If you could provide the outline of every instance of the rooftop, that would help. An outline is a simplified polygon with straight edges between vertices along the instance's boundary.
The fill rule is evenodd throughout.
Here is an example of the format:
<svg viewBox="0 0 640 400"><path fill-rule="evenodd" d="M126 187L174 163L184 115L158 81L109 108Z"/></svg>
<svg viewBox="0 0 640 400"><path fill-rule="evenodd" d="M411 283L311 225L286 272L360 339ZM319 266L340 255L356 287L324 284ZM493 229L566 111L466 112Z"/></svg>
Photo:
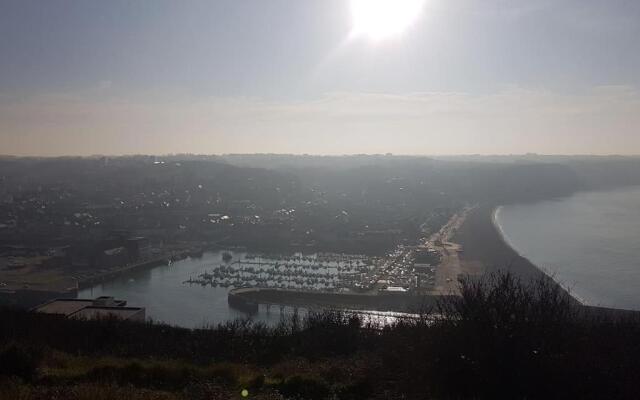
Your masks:
<svg viewBox="0 0 640 400"><path fill-rule="evenodd" d="M93 305L94 300L86 299L56 299L35 308L34 311L42 313L52 314L56 314L68 316L86 307Z"/></svg>
<svg viewBox="0 0 640 400"><path fill-rule="evenodd" d="M94 319L113 318L113 317L125 320L130 319L139 313L144 311L144 308L134 307L111 307L87 306L68 316L69 318L90 320Z"/></svg>
<svg viewBox="0 0 640 400"><path fill-rule="evenodd" d="M58 315L62 315L68 318L87 319L97 319L101 318L114 317L122 319L137 319L144 320L145 316L145 309L138 307L126 307L126 301L121 300L117 300L112 297L103 296L95 299L56 299L48 302L33 309L34 312Z"/></svg>

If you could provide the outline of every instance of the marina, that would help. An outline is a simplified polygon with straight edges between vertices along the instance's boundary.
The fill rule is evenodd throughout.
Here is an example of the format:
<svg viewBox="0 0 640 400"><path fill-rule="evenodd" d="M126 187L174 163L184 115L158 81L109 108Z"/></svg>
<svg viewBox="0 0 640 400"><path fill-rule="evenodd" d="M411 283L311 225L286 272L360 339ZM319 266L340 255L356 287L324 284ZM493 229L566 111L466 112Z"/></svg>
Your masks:
<svg viewBox="0 0 640 400"><path fill-rule="evenodd" d="M433 307L440 296L453 294L457 276L460 271L458 255L462 247L450 241L452 236L464 219L468 210L463 210L438 232L423 239L415 246L400 245L385 255L375 257L356 254L320 253L268 254L235 250L207 251L153 266L147 269L133 269L80 289L77 297L93 298L106 295L129 300L132 304L145 305L149 319L186 327L201 327L249 317L256 321L274 325L284 316L307 312L311 310L344 309L367 313L383 313L385 320L409 313L418 313Z"/></svg>
<svg viewBox="0 0 640 400"><path fill-rule="evenodd" d="M293 289L317 291L337 291L348 289L363 288L362 282L371 281L380 259L356 255L332 254L321 254L305 255L300 252L289 256L279 255L264 255L248 254L239 260L206 267L204 272L183 282L190 285L197 284L204 286L221 287L251 287Z"/></svg>

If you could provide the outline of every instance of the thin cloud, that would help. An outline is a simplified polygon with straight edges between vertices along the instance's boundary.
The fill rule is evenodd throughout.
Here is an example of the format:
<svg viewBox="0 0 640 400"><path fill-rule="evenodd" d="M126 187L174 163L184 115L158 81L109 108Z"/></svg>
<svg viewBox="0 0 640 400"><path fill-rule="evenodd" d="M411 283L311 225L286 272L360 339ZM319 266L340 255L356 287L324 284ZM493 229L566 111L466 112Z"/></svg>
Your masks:
<svg viewBox="0 0 640 400"><path fill-rule="evenodd" d="M492 94L483 95L455 92L392 94L337 92L306 102L275 102L252 98L196 98L178 97L163 99L153 97L99 98L77 94L44 95L20 99L5 97L0 100L0 142L4 153L47 155L198 152L204 153L251 152L326 153L330 154L390 152L409 154L495 153L601 153L640 154L640 94L635 88L624 86L593 87L583 93L563 94L550 91L515 87Z"/></svg>

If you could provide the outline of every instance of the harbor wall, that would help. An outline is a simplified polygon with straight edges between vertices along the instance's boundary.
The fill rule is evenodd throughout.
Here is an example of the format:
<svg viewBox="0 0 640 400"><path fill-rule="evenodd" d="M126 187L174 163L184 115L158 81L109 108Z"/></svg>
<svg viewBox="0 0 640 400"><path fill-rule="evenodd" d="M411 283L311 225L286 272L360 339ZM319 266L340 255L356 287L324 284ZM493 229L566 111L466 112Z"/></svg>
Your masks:
<svg viewBox="0 0 640 400"><path fill-rule="evenodd" d="M230 305L239 304L245 307L256 307L260 304L271 305L281 305L305 307L356 309L364 309L378 311L404 312L413 313L430 312L437 306L437 302L444 297L437 295L415 295L404 293L346 293L324 292L302 291L279 289L242 288L230 290L228 297Z"/></svg>

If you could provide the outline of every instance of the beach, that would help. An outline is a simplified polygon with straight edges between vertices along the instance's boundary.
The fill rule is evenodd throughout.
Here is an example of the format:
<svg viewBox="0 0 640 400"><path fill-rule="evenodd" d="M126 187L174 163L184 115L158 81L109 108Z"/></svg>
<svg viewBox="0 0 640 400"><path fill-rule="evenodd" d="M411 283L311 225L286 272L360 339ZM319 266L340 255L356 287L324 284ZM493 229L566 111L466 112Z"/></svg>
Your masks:
<svg viewBox="0 0 640 400"><path fill-rule="evenodd" d="M464 271L471 275L501 271L508 271L525 280L537 279L546 275L531 262L517 253L505 240L501 232L494 221L495 206L483 205L471 211L464 222L455 235L454 241L462 246L463 251L460 256Z"/></svg>

